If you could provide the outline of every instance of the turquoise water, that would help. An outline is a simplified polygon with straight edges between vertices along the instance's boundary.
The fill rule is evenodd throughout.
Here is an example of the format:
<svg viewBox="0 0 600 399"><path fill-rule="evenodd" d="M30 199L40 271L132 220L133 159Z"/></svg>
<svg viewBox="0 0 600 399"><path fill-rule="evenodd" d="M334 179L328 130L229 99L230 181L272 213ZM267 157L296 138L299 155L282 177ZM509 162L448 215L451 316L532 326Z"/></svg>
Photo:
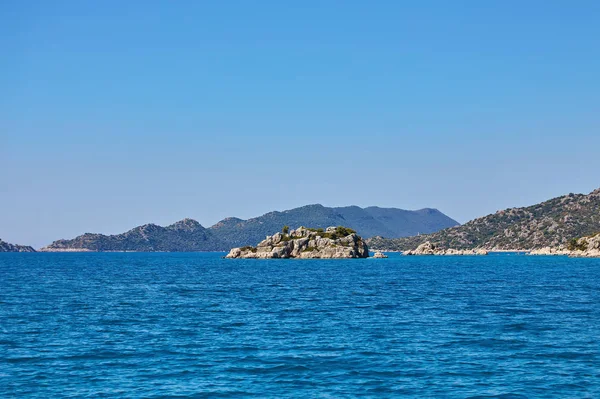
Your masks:
<svg viewBox="0 0 600 399"><path fill-rule="evenodd" d="M394 254L383 260L223 260L220 254L123 254L0 254L0 397L145 397L279 397L538 398L600 398L600 260L514 255L491 255L487 257L402 257Z"/></svg>

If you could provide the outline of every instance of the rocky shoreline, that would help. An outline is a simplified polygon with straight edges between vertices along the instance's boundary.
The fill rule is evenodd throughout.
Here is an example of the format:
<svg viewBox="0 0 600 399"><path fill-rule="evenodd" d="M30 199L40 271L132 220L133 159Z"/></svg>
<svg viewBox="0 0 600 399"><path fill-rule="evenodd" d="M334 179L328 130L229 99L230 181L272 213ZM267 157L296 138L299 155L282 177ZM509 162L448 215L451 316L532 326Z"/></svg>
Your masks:
<svg viewBox="0 0 600 399"><path fill-rule="evenodd" d="M532 255L551 255L575 257L590 258L600 258L600 233L594 235L573 240L566 246L562 246L555 248L547 247L531 251L527 254Z"/></svg>
<svg viewBox="0 0 600 399"><path fill-rule="evenodd" d="M488 255L489 252L519 252L534 256L563 256L587 258L600 258L600 233L594 235L573 240L566 246L552 247L547 247L530 250L514 250L510 251L504 250L500 251L490 250L479 248L462 250L456 249L447 249L439 247L435 244L428 241L420 245L415 249L402 252L403 255L451 255Z"/></svg>
<svg viewBox="0 0 600 399"><path fill-rule="evenodd" d="M420 255L427 255L450 256L472 256L487 255L489 251L481 249L464 250L454 249L445 249L437 247L436 245L428 241L418 246L416 249L402 252L403 255L411 256Z"/></svg>
<svg viewBox="0 0 600 399"><path fill-rule="evenodd" d="M561 248L557 248L545 247L543 248L535 249L527 252L526 254L528 255L537 256L569 256L571 255L571 251Z"/></svg>
<svg viewBox="0 0 600 399"><path fill-rule="evenodd" d="M44 247L43 247L38 250L40 252L59 252L63 253L72 252L99 252L90 249L84 248L56 248L48 246Z"/></svg>
<svg viewBox="0 0 600 399"><path fill-rule="evenodd" d="M255 247L250 246L238 248L233 248L225 258L230 259L286 259L290 258L307 259L336 259L367 258L369 254L368 247L362 238L353 230L342 227L329 227L325 230L301 227L288 232L286 228L281 232L268 236Z"/></svg>

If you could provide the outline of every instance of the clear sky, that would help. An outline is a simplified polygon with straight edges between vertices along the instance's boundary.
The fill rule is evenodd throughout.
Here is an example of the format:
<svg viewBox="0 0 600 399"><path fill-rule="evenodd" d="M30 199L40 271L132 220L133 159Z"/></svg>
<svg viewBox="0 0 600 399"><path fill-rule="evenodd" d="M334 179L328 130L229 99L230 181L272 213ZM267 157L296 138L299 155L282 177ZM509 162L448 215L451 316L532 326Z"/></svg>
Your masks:
<svg viewBox="0 0 600 399"><path fill-rule="evenodd" d="M119 233L142 223L168 224L188 216L208 227L228 215L246 218L307 204L381 206L411 209L434 207L462 222L508 207L527 205L570 192L588 192L600 186L600 1L298 1L33 1L7 0L0 2L0 170L0 238L10 242L38 246L86 232Z"/></svg>

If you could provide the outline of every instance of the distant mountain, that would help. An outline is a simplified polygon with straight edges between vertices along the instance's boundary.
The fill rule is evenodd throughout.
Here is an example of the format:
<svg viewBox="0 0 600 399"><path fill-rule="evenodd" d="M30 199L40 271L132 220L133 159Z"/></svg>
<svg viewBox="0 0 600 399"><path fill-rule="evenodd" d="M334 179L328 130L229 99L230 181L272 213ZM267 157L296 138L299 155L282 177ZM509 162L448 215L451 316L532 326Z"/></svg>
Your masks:
<svg viewBox="0 0 600 399"><path fill-rule="evenodd" d="M447 227L459 225L456 221L435 209L423 209L415 211L410 211L393 208L382 208L374 207L362 208L355 206L332 208L317 204L300 207L281 212L271 212L259 217L246 220L230 218L216 224L209 229L213 234L230 247L249 245L255 245L269 235L280 230L282 226L287 225L293 229L303 226L311 226L317 228L326 228L330 226L346 226L356 230L359 235L366 237L370 237L378 235L388 237L401 237L413 235L420 233L431 233Z"/></svg>
<svg viewBox="0 0 600 399"><path fill-rule="evenodd" d="M392 239L374 237L367 240L369 247L375 249L410 250L427 241L441 248L467 249L480 248L490 250L528 250L565 245L573 239L594 234L600 231L600 188L587 195L581 194L570 194L552 199L532 206L502 210L490 215L473 220L463 225L446 229L432 234Z"/></svg>
<svg viewBox="0 0 600 399"><path fill-rule="evenodd" d="M284 225L288 225L292 229L302 226L313 226L316 228L325 228L329 226L334 226L345 225L354 229L349 223L345 223L345 219L332 208L328 208L321 205L310 205L281 212L276 211L267 213L262 216L245 220L234 218L228 218L216 224L209 229L220 241L224 243L226 249L248 245L255 246L267 236L279 231Z"/></svg>
<svg viewBox="0 0 600 399"><path fill-rule="evenodd" d="M390 237L402 237L435 232L445 228L459 225L459 223L442 213L436 209L426 208L414 211L410 211L393 208L368 207L363 210L373 218L379 222L389 230L389 234L380 234L376 229L369 230L369 226L365 226L362 230L357 224L357 229L365 231L361 233L367 237L379 236Z"/></svg>
<svg viewBox="0 0 600 399"><path fill-rule="evenodd" d="M137 227L125 233L116 235L107 235L87 233L71 240L59 240L42 249L48 251L86 250L93 251L205 251L228 250L234 247L257 244L267 236L279 231L285 224L293 229L303 226L311 226L315 228L326 228L330 226L346 226L355 230L361 235L367 237L377 235L392 237L400 237L420 233L428 233L459 224L436 209L426 209L411 211L392 208L380 208L376 207L362 208L355 206L331 208L316 204L301 207L281 212L271 212L259 217L246 220L235 218L227 218L207 229L192 219L185 219L170 226L165 227L149 224Z"/></svg>
<svg viewBox="0 0 600 399"><path fill-rule="evenodd" d="M184 219L165 228L154 224L148 224L136 227L124 233L116 235L108 235L87 233L70 240L59 240L46 247L42 248L41 251L70 251L74 250L93 251L131 251L152 252L205 251L222 249L222 245L203 227L197 221L190 219Z"/></svg>
<svg viewBox="0 0 600 399"><path fill-rule="evenodd" d="M0 239L0 252L35 252L35 251L32 247L12 244L5 242Z"/></svg>

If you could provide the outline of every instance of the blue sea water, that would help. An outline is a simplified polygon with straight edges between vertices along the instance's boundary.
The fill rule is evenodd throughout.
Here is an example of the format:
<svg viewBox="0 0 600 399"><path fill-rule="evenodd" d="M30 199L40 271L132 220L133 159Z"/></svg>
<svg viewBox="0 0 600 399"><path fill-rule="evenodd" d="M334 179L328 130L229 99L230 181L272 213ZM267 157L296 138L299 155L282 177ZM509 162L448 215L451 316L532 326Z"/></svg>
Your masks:
<svg viewBox="0 0 600 399"><path fill-rule="evenodd" d="M354 397L461 398L600 398L600 260L501 254L484 257L404 257L394 254L382 260L223 260L221 254L191 253L169 254L118 253L58 254L38 253L30 254L0 254L0 397L123 397L164 398L169 397L350 398Z"/></svg>

